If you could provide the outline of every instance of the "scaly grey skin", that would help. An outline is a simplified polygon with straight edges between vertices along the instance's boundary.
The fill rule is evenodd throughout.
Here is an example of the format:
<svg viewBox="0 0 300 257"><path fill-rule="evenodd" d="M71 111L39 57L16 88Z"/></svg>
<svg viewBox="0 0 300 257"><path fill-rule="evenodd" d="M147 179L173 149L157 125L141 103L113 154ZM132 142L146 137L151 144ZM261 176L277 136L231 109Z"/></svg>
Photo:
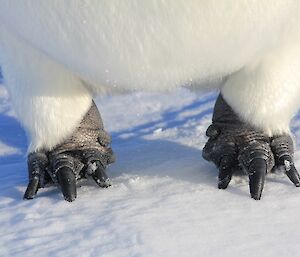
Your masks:
<svg viewBox="0 0 300 257"><path fill-rule="evenodd" d="M276 167L284 170L292 182L298 187L300 186L300 177L293 163L293 142L289 134L273 137L269 137L242 121L225 101L220 94L215 105L213 116L212 123L208 128L206 133L209 138L203 150L203 156L206 160L214 162L219 169L219 180L218 187L225 190L230 182L233 172L237 169L243 169L248 173L250 190L251 197L258 201L261 197L266 173ZM114 156L112 150L109 145L111 141L110 137L104 129L101 117L96 106L93 102L91 107L73 134L61 144L50 151L43 151L33 152L28 155L29 184L23 198L31 199L35 196L39 188L50 182L60 185L65 200L70 201L74 201L77 195L76 190L76 181L84 177L91 176L100 187L109 187L110 183L105 171L106 166L114 161Z"/></svg>
<svg viewBox="0 0 300 257"><path fill-rule="evenodd" d="M300 177L295 167L293 160L293 156L294 150L292 138L287 134L274 137L269 137L241 120L234 112L230 106L226 102L220 93L215 105L213 114L212 123L207 129L206 134L209 138L203 150L202 155L207 161L211 161L219 168L219 180L218 187L221 189L226 189L231 179L233 172L238 169L243 169L249 174L250 196L256 200L260 200L263 189L266 173L275 168L285 171L290 180L298 187L300 186Z"/></svg>
<svg viewBox="0 0 300 257"><path fill-rule="evenodd" d="M111 184L105 172L106 166L114 162L115 158L112 150L110 147L111 139L109 135L104 129L100 114L94 102L91 107L84 117L74 133L62 143L50 151L43 151L33 152L28 155L28 160L29 182L27 189L24 195L24 199L33 199L39 188L43 187L46 183L53 182L61 187L65 200L69 201L74 201L77 196L76 187L76 182L82 178L91 176L100 187L109 187Z"/></svg>

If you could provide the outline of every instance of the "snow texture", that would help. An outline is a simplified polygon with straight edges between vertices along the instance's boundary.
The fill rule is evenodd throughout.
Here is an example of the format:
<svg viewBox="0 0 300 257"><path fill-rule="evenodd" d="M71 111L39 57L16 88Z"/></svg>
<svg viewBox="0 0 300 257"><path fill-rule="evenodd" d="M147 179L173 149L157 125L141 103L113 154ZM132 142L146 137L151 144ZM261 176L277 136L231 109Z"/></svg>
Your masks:
<svg viewBox="0 0 300 257"><path fill-rule="evenodd" d="M204 135L205 130L210 121L216 93L194 93L182 88L168 94L140 93L97 99L97 103L101 112L107 129L112 133L114 149L118 158L117 163L111 166L108 172L114 185L108 189L100 189L91 181L81 182L78 188L78 197L74 203L66 202L57 188L51 187L40 190L36 199L29 201L21 200L27 184L27 172L25 155L27 144L24 132L13 116L9 115L12 111L4 88L0 87L0 225L0 256L31 256L95 256L127 257L158 256L198 256L297 256L299 252L298 244L300 237L299 229L300 193L299 188L295 188L283 174L268 174L262 201L254 201L249 197L248 180L246 176L235 176L228 189L224 191L217 189L217 172L214 166L201 158L201 151L206 139ZM300 131L300 118L293 121L293 130L299 141ZM296 153L296 163L299 168L300 152Z"/></svg>

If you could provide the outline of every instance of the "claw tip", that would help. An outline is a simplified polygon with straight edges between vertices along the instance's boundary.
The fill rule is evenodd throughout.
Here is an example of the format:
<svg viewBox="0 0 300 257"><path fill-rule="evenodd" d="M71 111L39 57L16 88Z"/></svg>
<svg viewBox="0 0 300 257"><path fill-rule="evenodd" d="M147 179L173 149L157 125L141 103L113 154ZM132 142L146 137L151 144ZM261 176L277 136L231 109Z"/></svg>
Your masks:
<svg viewBox="0 0 300 257"><path fill-rule="evenodd" d="M261 195L251 195L251 199L252 198L255 200L260 200L261 199Z"/></svg>
<svg viewBox="0 0 300 257"><path fill-rule="evenodd" d="M225 184L224 186L224 183L220 183L222 182L218 183L218 189L223 189L223 190L227 188L229 186Z"/></svg>
<svg viewBox="0 0 300 257"><path fill-rule="evenodd" d="M69 202L73 202L76 198L77 197L64 197L65 200Z"/></svg>
<svg viewBox="0 0 300 257"><path fill-rule="evenodd" d="M23 199L26 200L30 200L34 199L34 196L25 196L24 194Z"/></svg>
<svg viewBox="0 0 300 257"><path fill-rule="evenodd" d="M219 180L218 184L218 188L221 189L226 189L228 186L231 180L231 176L227 176L224 178Z"/></svg>

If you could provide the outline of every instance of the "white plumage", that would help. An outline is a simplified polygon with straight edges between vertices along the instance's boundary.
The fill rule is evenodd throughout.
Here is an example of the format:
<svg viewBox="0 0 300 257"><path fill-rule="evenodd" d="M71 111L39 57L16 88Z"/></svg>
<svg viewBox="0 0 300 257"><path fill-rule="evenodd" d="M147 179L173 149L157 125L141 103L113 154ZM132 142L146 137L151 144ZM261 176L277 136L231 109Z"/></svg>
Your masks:
<svg viewBox="0 0 300 257"><path fill-rule="evenodd" d="M42 148L50 149L70 135L89 107L94 93L144 89L151 90L168 90L177 86L195 84L203 85L206 80L220 79L227 76L226 82L221 89L226 100L243 119L270 135L289 131L289 122L299 108L300 84L300 33L298 27L300 20L300 2L296 0L225 0L196 1L188 0L118 0L54 0L36 1L0 0L0 64L18 116L28 132L31 139L30 151Z"/></svg>

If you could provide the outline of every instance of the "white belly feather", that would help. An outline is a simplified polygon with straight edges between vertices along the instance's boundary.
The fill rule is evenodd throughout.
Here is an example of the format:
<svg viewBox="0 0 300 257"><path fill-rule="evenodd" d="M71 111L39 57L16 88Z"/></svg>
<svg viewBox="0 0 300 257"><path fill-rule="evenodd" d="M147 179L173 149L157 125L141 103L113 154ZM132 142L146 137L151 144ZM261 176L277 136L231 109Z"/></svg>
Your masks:
<svg viewBox="0 0 300 257"><path fill-rule="evenodd" d="M288 122L299 106L298 101L300 78L298 74L300 58L299 41L300 2L296 0L176 0L50 0L38 1L0 0L0 63L19 118L31 136L31 150L42 148L51 148L71 134L90 105L92 92L139 89L158 90L171 89L180 85L196 84L205 80L220 78L241 70L242 76L231 76L224 88L224 95L226 99L240 116L253 125L271 134L288 131ZM276 118L288 113L282 126L278 126L274 118L269 120L268 111L273 111ZM274 91L274 98L284 95L286 96L277 110L272 97ZM283 61L276 59L276 52L281 52L280 57ZM293 77L286 84L286 76ZM279 90L283 87L289 88L283 92ZM23 112L27 107L29 114ZM262 77L261 69L265 72Z"/></svg>
<svg viewBox="0 0 300 257"><path fill-rule="evenodd" d="M285 0L276 1L272 0L256 1L240 0L212 1L188 1L184 0L154 1L130 0L126 1L110 0L105 1L91 0L70 1L66 0L34 1L0 0L0 20L14 32L18 34L29 43L80 76L85 80L97 86L116 87L131 89L162 89L169 88L216 76L223 76L233 72L252 62L259 60L265 52L277 45L289 25L296 2Z"/></svg>

